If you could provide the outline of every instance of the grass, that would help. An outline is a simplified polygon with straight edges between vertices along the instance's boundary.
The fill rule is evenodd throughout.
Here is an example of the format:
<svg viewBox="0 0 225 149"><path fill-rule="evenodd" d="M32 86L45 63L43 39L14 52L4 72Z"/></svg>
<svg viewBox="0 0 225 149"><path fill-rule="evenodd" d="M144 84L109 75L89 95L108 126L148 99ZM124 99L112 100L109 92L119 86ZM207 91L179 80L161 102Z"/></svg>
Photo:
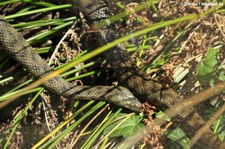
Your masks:
<svg viewBox="0 0 225 149"><path fill-rule="evenodd" d="M60 74L69 81L88 79L97 74L102 73L98 70L90 70L95 67L97 62L95 57L116 45L125 42L130 52L134 54L137 64L144 72L149 73L154 69L156 70L170 62L174 52L181 54L184 50L180 43L188 34L202 17L216 11L215 8L211 8L200 15L196 13L171 19L167 19L162 17L158 17L158 21L152 24L145 22L141 15L137 15L132 18L141 28L133 31L129 34L97 49L90 52L86 50L81 51L70 61L58 66L54 63L50 63L56 71L48 76L36 81L29 79L14 87L11 87L0 96L0 101L4 101L11 105L10 100L17 100L20 95L32 95L24 106L20 109L20 113L14 117L10 123L10 127L3 131L7 131L8 139L0 137L2 148L6 148L12 145L17 131L20 131L19 127L23 127L26 118L32 108L40 97L44 89L40 85L46 80L56 75ZM50 128L48 134L35 142L34 148L53 148L65 145L65 140L69 141L69 147L73 148L81 137L87 139L79 146L82 148L89 148L93 147L100 148L105 148L112 144L110 136L117 134L116 137L123 136L124 132L130 131L131 127L136 129L140 127L146 117L142 115L135 114L135 119L132 115L118 107L111 107L108 111L109 105L103 101L98 102L90 101L85 103L77 101L73 107L74 111L71 116L64 117L64 120L55 122L56 127ZM34 2L29 0L22 1L27 4L18 13L6 15L5 19L11 23L18 31L22 31L26 29L31 30L45 30L25 38L35 49L40 54L45 57L52 53L53 49L52 45L45 46L46 41L51 40L60 35L78 20L73 16L65 18L34 20L27 22L22 22L20 18L31 16L38 13L57 11L65 13L71 5L59 5L43 2ZM217 59L218 53L211 54L209 50L199 65L200 77L210 78L209 82L204 82L205 86L214 85L218 82L224 80L224 73L223 63ZM111 22L120 21L133 12L122 3L115 1L121 13L110 18ZM134 11L140 11L146 8L152 8L155 14L160 14L157 7L158 1L153 1L149 0L145 3L135 8ZM13 81L21 75L14 72L22 71L20 68L15 70L9 75L0 74L0 84L6 84L10 81ZM224 118L222 115L219 120L213 125L214 131L218 133L221 139L224 140L224 131L222 130ZM175 26L179 31L173 31L174 35L167 45L162 44L167 36L159 31L164 31L169 28ZM150 57L151 61L143 61L143 57L149 57L148 53L150 49L154 49L161 44L164 48L153 57ZM173 140L178 140L185 135L178 127L173 135L171 132L169 138ZM175 87L187 77L189 73L181 74L176 75L178 81L174 85ZM189 139L185 137L185 140L177 141L184 147L189 146ZM0 6L16 3L19 0L9 0L4 2L0 2ZM109 131L101 138L102 133L111 125L114 127L114 131ZM51 117L45 116L46 122L52 124ZM7 67L7 62L1 64L0 69ZM215 50L216 46L220 51L222 46L212 45ZM100 27L105 25L104 21L97 24ZM217 108L221 107L222 103L218 100ZM6 55L2 61L10 61ZM135 39L135 44L126 42ZM75 68L79 63L83 63L83 66ZM139 146L146 146L145 142L141 142ZM216 12L223 12L222 7ZM85 73L81 74L82 69ZM23 96L19 98L24 98L27 96ZM117 119L123 120L118 122ZM126 122L130 122L125 126ZM210 111L211 115L214 112ZM121 129L121 132L116 131ZM88 123L84 122L91 121Z"/></svg>

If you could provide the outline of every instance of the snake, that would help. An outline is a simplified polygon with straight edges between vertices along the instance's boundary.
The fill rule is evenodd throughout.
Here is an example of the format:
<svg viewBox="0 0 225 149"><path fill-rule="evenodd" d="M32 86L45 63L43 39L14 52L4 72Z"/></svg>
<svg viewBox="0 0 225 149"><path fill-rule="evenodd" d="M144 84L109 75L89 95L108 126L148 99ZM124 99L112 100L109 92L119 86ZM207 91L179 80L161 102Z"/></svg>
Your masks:
<svg viewBox="0 0 225 149"><path fill-rule="evenodd" d="M145 73L140 70L130 57L130 55L127 50L122 44L119 44L104 53L105 56L108 62L116 73L118 79L121 84L127 88L137 97L141 100L146 101L146 100L154 105L161 107L167 107L179 102L183 100L183 98L171 88L168 88L153 79L148 77ZM101 21L105 19L109 18L113 15L110 10L108 6L109 5L106 0L68 0L65 2L72 4L72 12L76 12L78 10L84 13L85 16L90 24L96 24ZM99 46L104 45L115 40L119 38L119 36L114 25L115 24L110 24L103 27L99 31L95 32L95 35Z"/></svg>
<svg viewBox="0 0 225 149"><path fill-rule="evenodd" d="M141 112L141 103L136 97L140 99L146 98L151 100L150 102L158 106L162 106L161 98L168 103L165 105L172 105L175 100L174 95L178 95L170 89L168 93L161 84L156 82L151 79L146 79L145 75L138 68L131 59L126 49L123 45L118 45L104 53L111 66L117 74L119 79L123 86L75 86L59 76L50 79L42 84L43 86L55 93L69 99L84 100L99 100L99 99L108 101L136 112ZM37 79L46 76L52 72L52 68L45 63L42 59L20 34L8 23L1 16L0 27L0 43L1 49L5 50L8 54L24 67L31 74ZM105 0L94 0L96 1L88 0L81 1L70 1L75 12L78 8L84 13L92 24L98 22L111 16L112 15ZM119 37L115 30L113 24L105 27L97 34L98 44L103 45L115 40Z"/></svg>
<svg viewBox="0 0 225 149"><path fill-rule="evenodd" d="M116 104L116 105L124 107L132 110L133 111L140 111L141 104L133 94L127 89L121 86L116 87L108 86L93 86L95 87L87 86L76 86L66 81L60 76L56 76L43 83L43 86L55 93L69 99L85 100L92 100L90 99L96 100L100 99L108 101ZM0 43L1 49L3 49L12 57L19 63L25 67L27 71L33 75L34 77L39 78L46 76L52 72L52 68L48 65L46 63L27 42L14 28L1 17L0 18Z"/></svg>
<svg viewBox="0 0 225 149"><path fill-rule="evenodd" d="M163 107L170 107L176 103L178 103L183 100L182 96L177 93L172 89L164 86L158 82L146 76L136 65L130 57L129 53L122 44L119 44L104 53L107 60L115 72L119 79L119 82L124 86L83 86L73 85L72 83L68 82L60 76L53 77L43 83L43 86L55 93L68 99L83 100L104 100L113 103L118 106L126 108L136 112L142 112L142 103L139 101L147 101L156 106ZM25 68L31 74L37 79L48 75L53 72L52 68L44 61L26 41L23 36L18 33L1 15L0 18L0 48L4 50L14 59ZM65 0L64 3L70 3L72 6L71 13L76 14L77 10L83 13L90 24L94 24L108 18L113 15L106 0ZM119 36L113 24L110 24L103 27L97 32L95 34L97 40L97 44L100 46L116 40ZM199 120L198 127L205 123L202 117L196 113L195 117L188 122L190 126L195 128L197 126L192 121ZM179 113L182 118L185 118L195 110L192 106ZM215 137L209 129L208 139Z"/></svg>

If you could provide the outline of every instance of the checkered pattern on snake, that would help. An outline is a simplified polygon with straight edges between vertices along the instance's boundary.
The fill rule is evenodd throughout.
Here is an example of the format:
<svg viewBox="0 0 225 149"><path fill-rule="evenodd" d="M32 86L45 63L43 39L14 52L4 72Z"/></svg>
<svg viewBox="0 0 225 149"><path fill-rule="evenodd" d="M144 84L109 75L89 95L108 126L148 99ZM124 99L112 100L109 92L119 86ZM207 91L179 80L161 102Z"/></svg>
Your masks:
<svg viewBox="0 0 225 149"><path fill-rule="evenodd" d="M43 84L47 88L52 91L69 99L86 100L105 100L116 104L116 105L130 109L134 111L140 112L141 103L133 95L129 90L121 86L116 87L108 86L96 86L92 87L88 86L75 86L65 80L59 76L50 79ZM0 48L5 51L13 58L19 63L25 67L27 71L37 78L40 78L45 76L52 72L52 68L48 65L46 63L36 52L26 41L15 29L0 16Z"/></svg>
<svg viewBox="0 0 225 149"><path fill-rule="evenodd" d="M142 100L146 100L160 107L164 106L167 107L182 100L182 97L171 89L164 88L164 86L157 82L147 78L132 61L127 51L124 46L120 44L105 52L105 56L116 73L122 85L123 85L129 89L122 87L99 86L97 87L75 86L69 83L59 76L50 79L43 84L45 87L54 92L65 97L81 100L82 99L103 99L134 111L140 111L141 104L136 97ZM43 77L52 72L52 70L32 48L18 32L8 23L1 17L0 26L0 46L17 61L27 69L27 71L37 78ZM72 4L74 12L78 10L83 12L87 19L92 25L104 19L108 18L112 15L109 9L107 2L104 0L69 0L65 1ZM100 46L119 38L119 36L116 32L113 24L111 24L102 28L100 31L95 34L97 41Z"/></svg>
<svg viewBox="0 0 225 149"><path fill-rule="evenodd" d="M95 100L103 99L107 101L112 102L119 106L124 107L137 112L141 112L141 104L136 97L143 100L146 100L160 107L164 106L168 107L182 100L182 97L171 89L166 88L158 82L147 78L131 60L127 51L122 45L117 45L117 46L105 52L105 56L118 76L121 83L129 89L120 86L116 87L106 86L97 86L93 87L87 86L75 86L59 76L50 79L43 84L47 88L52 91L69 99L86 100L96 99ZM16 30L0 16L0 48L6 51L12 57L27 69L27 71L37 78L43 77L52 72L51 67L46 64L42 59ZM107 0L65 0L61 2L71 3L73 7L74 12L78 10L83 12L89 22L92 24L96 23L111 16L112 15L107 4ZM96 34L98 45L103 45L115 40L119 37L115 30L114 25L109 25L102 28L103 29ZM205 123L201 116L195 113L195 117L191 117L187 123L193 128L198 127ZM192 112L193 112L193 107L186 108L183 112L179 113L180 116L184 118ZM207 141L215 137L210 129L204 137ZM215 141L220 142L215 139Z"/></svg>
<svg viewBox="0 0 225 149"><path fill-rule="evenodd" d="M125 47L121 43L104 53L108 61L116 73L121 84L128 88L135 96L142 100L147 101L157 106L163 107L161 106L167 107L179 102L183 99L182 97L171 89L166 88L161 84L147 77L145 73L141 72L139 68L136 65L131 59ZM100 21L109 18L113 15L109 9L108 4L106 0L66 0L66 3L69 3L73 5L72 11L75 12L79 11L83 12L88 21L91 25L96 24ZM113 41L119 37L118 33L117 33L114 25L110 24L103 27L95 33L96 38L99 45L103 45ZM188 110L192 111L192 108Z"/></svg>
<svg viewBox="0 0 225 149"><path fill-rule="evenodd" d="M105 56L118 76L120 83L129 89L123 87L97 86L99 87L75 86L58 76L50 79L43 84L47 88L52 91L67 98L80 99L104 99L117 105L136 111L140 111L141 104L136 97L142 100L146 100L160 107L164 106L168 107L182 100L182 97L171 89L164 88L164 86L157 82L147 78L132 61L124 46L120 44L105 52ZM0 46L13 57L17 61L27 69L27 71L37 78L43 77L52 72L52 70L32 48L18 32L8 23L1 17L0 24ZM72 4L74 12L78 10L83 12L87 19L92 25L104 19L108 18L112 15L109 9L107 2L104 0L67 0L67 2ZM100 46L112 41L113 41L119 37L115 30L114 24L111 24L102 28L100 31L95 34L97 41Z"/></svg>

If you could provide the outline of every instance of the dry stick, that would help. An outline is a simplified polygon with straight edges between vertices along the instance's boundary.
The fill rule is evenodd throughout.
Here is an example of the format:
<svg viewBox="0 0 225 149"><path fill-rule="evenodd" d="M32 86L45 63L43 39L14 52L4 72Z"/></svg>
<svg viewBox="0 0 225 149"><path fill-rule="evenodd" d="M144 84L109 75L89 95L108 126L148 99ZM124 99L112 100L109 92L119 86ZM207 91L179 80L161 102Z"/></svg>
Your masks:
<svg viewBox="0 0 225 149"><path fill-rule="evenodd" d="M61 39L57 45L53 53L52 54L50 59L48 63L50 65L52 62L54 58L55 60L55 56L58 51L58 50L63 42L66 38L67 36L68 38L68 36L72 31L72 30L75 26L76 21L67 31L63 37Z"/></svg>
<svg viewBox="0 0 225 149"><path fill-rule="evenodd" d="M191 97L187 99L186 99L180 103L176 104L167 110L166 109L165 115L171 117L171 118L174 117L183 110L185 110L184 106L185 107L190 107L198 104L199 103L204 101L216 95L217 95L225 90L225 81L222 82L214 86ZM162 119L155 119L152 124L151 126L147 126L134 135L127 139L122 142L115 147L116 148L121 149L119 148L127 149L131 148L134 145L143 139L146 135L147 134L151 133L153 129L156 125L161 126L166 123L166 120ZM221 143L220 148L225 148L225 147L224 143Z"/></svg>

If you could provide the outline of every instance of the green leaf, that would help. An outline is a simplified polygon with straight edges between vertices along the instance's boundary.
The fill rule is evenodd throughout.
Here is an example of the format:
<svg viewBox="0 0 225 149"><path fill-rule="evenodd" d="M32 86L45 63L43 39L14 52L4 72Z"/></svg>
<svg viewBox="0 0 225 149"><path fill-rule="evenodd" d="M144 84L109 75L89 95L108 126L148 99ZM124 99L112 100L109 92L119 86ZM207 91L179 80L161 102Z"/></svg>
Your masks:
<svg viewBox="0 0 225 149"><path fill-rule="evenodd" d="M167 116L166 116L164 112L161 111L157 113L156 116L158 118L163 119L167 121L168 121L172 120Z"/></svg>
<svg viewBox="0 0 225 149"><path fill-rule="evenodd" d="M189 148L190 144L189 146L189 140L186 136L182 129L178 127L172 131L168 132L166 132L166 136L170 139L178 143L184 148Z"/></svg>
<svg viewBox="0 0 225 149"><path fill-rule="evenodd" d="M133 115L131 116L116 129L115 129L110 136L111 137L115 137L124 136L122 137L126 138L132 135L143 127L144 125L140 123L140 121L141 117L138 115ZM115 128L116 127L117 127L120 122L124 120L122 119L119 120L113 123L106 127L103 133L105 135Z"/></svg>
<svg viewBox="0 0 225 149"><path fill-rule="evenodd" d="M198 75L197 73L198 80L202 83L206 83L213 82L215 77L214 78L215 72L215 65L216 65L218 61L217 60L217 55L219 51L219 49L217 48L209 48L206 58L204 59L198 67L197 69Z"/></svg>
<svg viewBox="0 0 225 149"><path fill-rule="evenodd" d="M221 81L225 81L225 75L224 68L219 69L220 72L219 73L219 80ZM223 67L222 64L221 67Z"/></svg>

